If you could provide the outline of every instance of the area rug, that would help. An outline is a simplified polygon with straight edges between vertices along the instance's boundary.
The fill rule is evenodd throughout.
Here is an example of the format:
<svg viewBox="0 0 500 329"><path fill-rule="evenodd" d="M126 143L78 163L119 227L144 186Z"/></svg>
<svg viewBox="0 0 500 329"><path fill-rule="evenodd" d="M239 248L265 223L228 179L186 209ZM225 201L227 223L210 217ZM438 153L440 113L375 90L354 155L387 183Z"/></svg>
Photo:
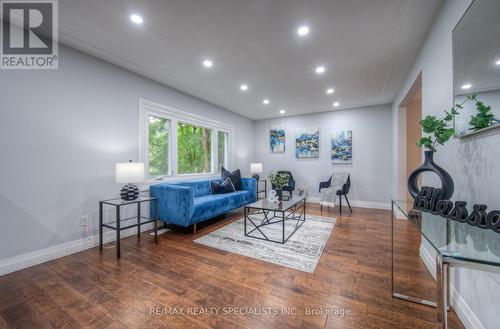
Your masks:
<svg viewBox="0 0 500 329"><path fill-rule="evenodd" d="M266 241L244 236L244 222L243 217L219 229L194 240L194 242L200 244L250 257L264 261L311 273L313 273L321 256L325 245L335 224L335 218L330 218L317 216L307 215L306 220L303 224L290 238L285 244ZM266 231L264 233L269 237L279 237L282 233L282 224L273 224L265 227ZM295 226L295 221L286 221L285 232L292 232ZM246 223L249 230L251 230L251 224Z"/></svg>

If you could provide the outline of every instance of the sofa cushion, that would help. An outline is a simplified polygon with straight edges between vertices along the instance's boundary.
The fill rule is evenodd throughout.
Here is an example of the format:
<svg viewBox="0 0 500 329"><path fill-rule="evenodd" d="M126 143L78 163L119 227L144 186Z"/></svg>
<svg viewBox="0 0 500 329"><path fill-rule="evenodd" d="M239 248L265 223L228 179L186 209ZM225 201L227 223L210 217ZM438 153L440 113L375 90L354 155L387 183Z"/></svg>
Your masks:
<svg viewBox="0 0 500 329"><path fill-rule="evenodd" d="M216 181L211 181L211 188L212 194L223 194L227 193L234 192L236 191L233 184L229 178L222 182L223 183Z"/></svg>
<svg viewBox="0 0 500 329"><path fill-rule="evenodd" d="M229 178L233 184L236 190L242 190L242 186L241 173L239 169L236 170L232 172L230 172L222 166L221 173L221 180L224 181Z"/></svg>
<svg viewBox="0 0 500 329"><path fill-rule="evenodd" d="M192 223L196 223L204 220L213 217L223 214L233 209L241 207L253 201L254 199L254 194L249 191L243 190L230 193L222 194L214 194L202 196L194 198L194 210Z"/></svg>

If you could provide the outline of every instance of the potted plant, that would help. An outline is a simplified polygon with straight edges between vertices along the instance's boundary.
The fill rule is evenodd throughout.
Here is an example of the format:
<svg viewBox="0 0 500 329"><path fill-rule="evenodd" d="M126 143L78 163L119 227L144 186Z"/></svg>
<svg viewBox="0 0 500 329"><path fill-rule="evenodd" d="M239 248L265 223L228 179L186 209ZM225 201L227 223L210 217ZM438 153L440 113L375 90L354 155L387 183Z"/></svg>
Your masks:
<svg viewBox="0 0 500 329"><path fill-rule="evenodd" d="M465 101L459 104L455 104L450 111L445 111L445 115L442 119L432 115L428 115L420 122L423 132L428 135L422 137L417 143L417 146L425 149L424 156L424 163L411 173L408 179L408 188L411 195L415 198L419 192L418 183L418 176L423 172L428 171L436 173L440 179L442 184L443 194L443 198L450 199L454 191L454 183L452 177L441 167L434 163L433 157L439 145L443 145L453 136L455 131L452 126L454 118L458 115L460 110L466 102L472 99L470 95Z"/></svg>
<svg viewBox="0 0 500 329"><path fill-rule="evenodd" d="M284 187L288 186L289 181L290 177L288 173L282 172L277 172L269 175L269 179L271 183L271 184L275 186L276 194L279 200L281 201L282 199L282 191Z"/></svg>
<svg viewBox="0 0 500 329"><path fill-rule="evenodd" d="M471 127L468 129L472 131L477 131L500 123L500 120L496 119L494 114L491 111L491 106L486 106L483 102L478 100L475 95L470 95L467 99L474 101L476 106L477 114L471 117L469 124Z"/></svg>

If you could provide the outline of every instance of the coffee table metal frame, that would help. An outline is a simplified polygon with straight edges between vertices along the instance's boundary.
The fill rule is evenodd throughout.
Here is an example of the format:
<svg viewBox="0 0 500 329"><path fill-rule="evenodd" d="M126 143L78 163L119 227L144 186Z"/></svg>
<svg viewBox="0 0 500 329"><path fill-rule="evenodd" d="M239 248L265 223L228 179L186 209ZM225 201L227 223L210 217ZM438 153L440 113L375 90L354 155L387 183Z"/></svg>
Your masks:
<svg viewBox="0 0 500 329"><path fill-rule="evenodd" d="M287 208L277 209L271 209L262 207L254 206L251 204L244 207L244 235L253 238L278 243L285 244L294 233L302 226L306 219L305 215L306 209L306 205L305 198L301 198ZM261 228L272 224L277 225L281 224L282 230L282 240L274 240L269 238L261 229ZM285 223L290 221L295 221L295 226L292 232L286 236ZM262 236L251 235L252 233L258 231ZM248 230L247 226L253 227L253 229ZM264 214L264 218L256 217Z"/></svg>

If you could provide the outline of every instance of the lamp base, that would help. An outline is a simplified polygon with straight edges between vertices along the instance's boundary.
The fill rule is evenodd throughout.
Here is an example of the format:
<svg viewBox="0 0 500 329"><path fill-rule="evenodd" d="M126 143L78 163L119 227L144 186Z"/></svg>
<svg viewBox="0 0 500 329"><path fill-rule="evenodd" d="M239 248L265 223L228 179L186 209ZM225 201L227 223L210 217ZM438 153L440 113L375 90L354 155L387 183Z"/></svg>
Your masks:
<svg viewBox="0 0 500 329"><path fill-rule="evenodd" d="M257 174L253 174L252 177L253 178L257 180L261 179L259 178L261 177Z"/></svg>
<svg viewBox="0 0 500 329"><path fill-rule="evenodd" d="M137 199L139 195L139 189L136 185L132 184L126 184L121 190L120 195L122 200L129 201Z"/></svg>

